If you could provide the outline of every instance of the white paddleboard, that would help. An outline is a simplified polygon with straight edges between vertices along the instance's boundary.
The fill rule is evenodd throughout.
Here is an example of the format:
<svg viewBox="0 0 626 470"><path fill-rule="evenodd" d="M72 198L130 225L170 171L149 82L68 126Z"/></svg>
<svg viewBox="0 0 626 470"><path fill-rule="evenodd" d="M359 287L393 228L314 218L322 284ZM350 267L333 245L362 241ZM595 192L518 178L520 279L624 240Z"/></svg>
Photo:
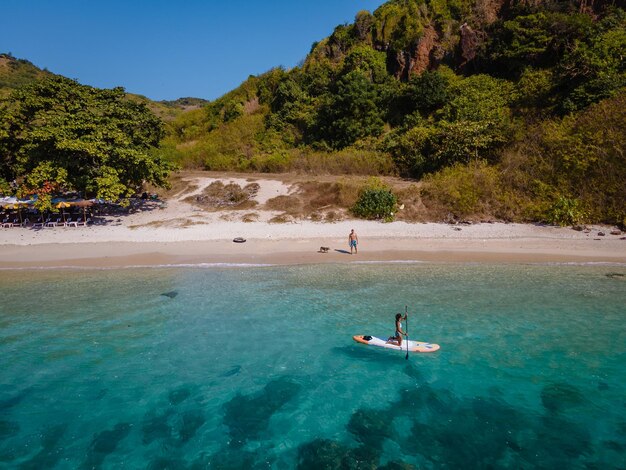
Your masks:
<svg viewBox="0 0 626 470"><path fill-rule="evenodd" d="M358 342L364 344L402 351L407 351L407 340L402 340L402 346L393 343L389 343L385 340L372 336L356 335L352 338ZM408 351L411 352L420 352L419 353L434 352L440 349L439 344L409 340L408 343Z"/></svg>

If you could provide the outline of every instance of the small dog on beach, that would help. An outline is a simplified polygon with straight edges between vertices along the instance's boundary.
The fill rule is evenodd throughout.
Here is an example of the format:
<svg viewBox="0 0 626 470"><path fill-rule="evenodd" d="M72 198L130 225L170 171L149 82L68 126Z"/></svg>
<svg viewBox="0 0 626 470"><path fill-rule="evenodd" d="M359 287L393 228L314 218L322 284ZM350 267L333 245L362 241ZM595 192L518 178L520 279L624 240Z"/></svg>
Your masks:
<svg viewBox="0 0 626 470"><path fill-rule="evenodd" d="M319 251L321 253L328 253L330 249L330 247L326 247L322 246Z"/></svg>

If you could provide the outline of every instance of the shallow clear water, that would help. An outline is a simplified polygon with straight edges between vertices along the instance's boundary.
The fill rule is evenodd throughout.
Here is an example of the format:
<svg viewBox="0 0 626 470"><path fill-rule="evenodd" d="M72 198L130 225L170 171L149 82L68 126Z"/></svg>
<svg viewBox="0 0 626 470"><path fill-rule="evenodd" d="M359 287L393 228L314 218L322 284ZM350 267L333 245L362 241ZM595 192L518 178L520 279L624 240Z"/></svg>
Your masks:
<svg viewBox="0 0 626 470"><path fill-rule="evenodd" d="M626 278L607 273L626 274L624 266L455 265L447 264L354 264L333 266L161 268L89 271L2 271L0 277L0 468L390 468L402 463L422 468L626 468ZM408 304L410 337L441 344L439 353L411 355L357 344L350 337L355 334L390 335L394 329L393 313L403 311Z"/></svg>

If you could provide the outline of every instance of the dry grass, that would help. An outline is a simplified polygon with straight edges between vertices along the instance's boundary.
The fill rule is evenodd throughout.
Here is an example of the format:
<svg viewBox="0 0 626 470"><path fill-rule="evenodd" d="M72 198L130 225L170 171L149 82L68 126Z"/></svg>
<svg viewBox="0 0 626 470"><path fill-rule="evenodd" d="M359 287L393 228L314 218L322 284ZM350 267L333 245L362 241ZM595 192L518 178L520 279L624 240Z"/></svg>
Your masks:
<svg viewBox="0 0 626 470"><path fill-rule="evenodd" d="M330 211L326 213L325 217L325 221L328 222L336 222L344 220L344 217L342 213L337 211Z"/></svg>
<svg viewBox="0 0 626 470"><path fill-rule="evenodd" d="M383 153L370 150L349 148L340 151L332 152L328 152L308 150L304 151L300 150L295 150L291 152L291 157L288 167L292 171L310 174L347 175L388 175L394 173L394 165L390 156Z"/></svg>
<svg viewBox="0 0 626 470"><path fill-rule="evenodd" d="M419 185L411 185L410 187L402 189L396 192L398 199L399 209L396 215L396 220L399 220L409 222L425 222L429 219L427 218L428 210L422 200Z"/></svg>
<svg viewBox="0 0 626 470"><path fill-rule="evenodd" d="M252 199L259 189L258 183L253 183L246 185L243 189L239 184L229 183L225 185L220 181L215 181L208 186L201 194L188 197L184 199L184 201L201 207L205 209L221 210L225 209L242 210L249 209L256 206L257 202Z"/></svg>
<svg viewBox="0 0 626 470"><path fill-rule="evenodd" d="M281 224L294 222L294 221L293 217L287 214L283 214L275 216L268 220L269 223L277 224Z"/></svg>
<svg viewBox="0 0 626 470"><path fill-rule="evenodd" d="M282 195L270 199L266 202L265 207L270 210L283 211L295 215L302 215L303 204L302 200L299 196L295 195Z"/></svg>
<svg viewBox="0 0 626 470"><path fill-rule="evenodd" d="M259 213L251 212L253 213L248 213L244 214L241 218L241 222L242 221L246 223L250 223L258 221L259 217Z"/></svg>
<svg viewBox="0 0 626 470"><path fill-rule="evenodd" d="M299 187L294 194L278 196L267 201L265 208L270 210L281 211L295 218L317 220L328 219L328 211L340 212L356 203L360 189L364 186L364 178L342 178L336 181L306 181L294 183ZM336 220L339 215L330 216L332 220Z"/></svg>
<svg viewBox="0 0 626 470"><path fill-rule="evenodd" d="M142 228L160 228L164 227L181 228L194 226L199 225L204 225L205 222L191 220L186 218L177 218L175 219L157 220L149 222L145 224L130 225L128 228L132 230Z"/></svg>

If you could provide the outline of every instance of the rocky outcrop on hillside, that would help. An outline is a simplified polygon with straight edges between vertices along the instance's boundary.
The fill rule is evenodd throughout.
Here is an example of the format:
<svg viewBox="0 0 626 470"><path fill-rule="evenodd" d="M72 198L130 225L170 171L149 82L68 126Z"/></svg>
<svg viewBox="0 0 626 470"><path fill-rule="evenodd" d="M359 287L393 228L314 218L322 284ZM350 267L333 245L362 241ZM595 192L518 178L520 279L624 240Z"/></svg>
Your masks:
<svg viewBox="0 0 626 470"><path fill-rule="evenodd" d="M393 51L388 51L388 67L392 73L397 79L408 81L411 75L418 75L427 70L432 68L437 61L433 53L438 44L439 35L433 27L431 26L425 28L423 36L415 42L409 50Z"/></svg>
<svg viewBox="0 0 626 470"><path fill-rule="evenodd" d="M577 12L597 15L608 7L624 7L626 0L577 0L558 2L543 0L461 0L461 7L456 3L437 3L426 0L408 0L402 1L390 0L372 14L364 11L358 14L353 25L340 25L331 36L314 47L313 57L323 57L334 62L340 62L356 43L368 44L378 51L385 52L388 73L404 81L427 70L436 69L442 62L459 72L470 72L481 49L489 40L489 32L495 22L509 20L524 11L536 10Z"/></svg>

